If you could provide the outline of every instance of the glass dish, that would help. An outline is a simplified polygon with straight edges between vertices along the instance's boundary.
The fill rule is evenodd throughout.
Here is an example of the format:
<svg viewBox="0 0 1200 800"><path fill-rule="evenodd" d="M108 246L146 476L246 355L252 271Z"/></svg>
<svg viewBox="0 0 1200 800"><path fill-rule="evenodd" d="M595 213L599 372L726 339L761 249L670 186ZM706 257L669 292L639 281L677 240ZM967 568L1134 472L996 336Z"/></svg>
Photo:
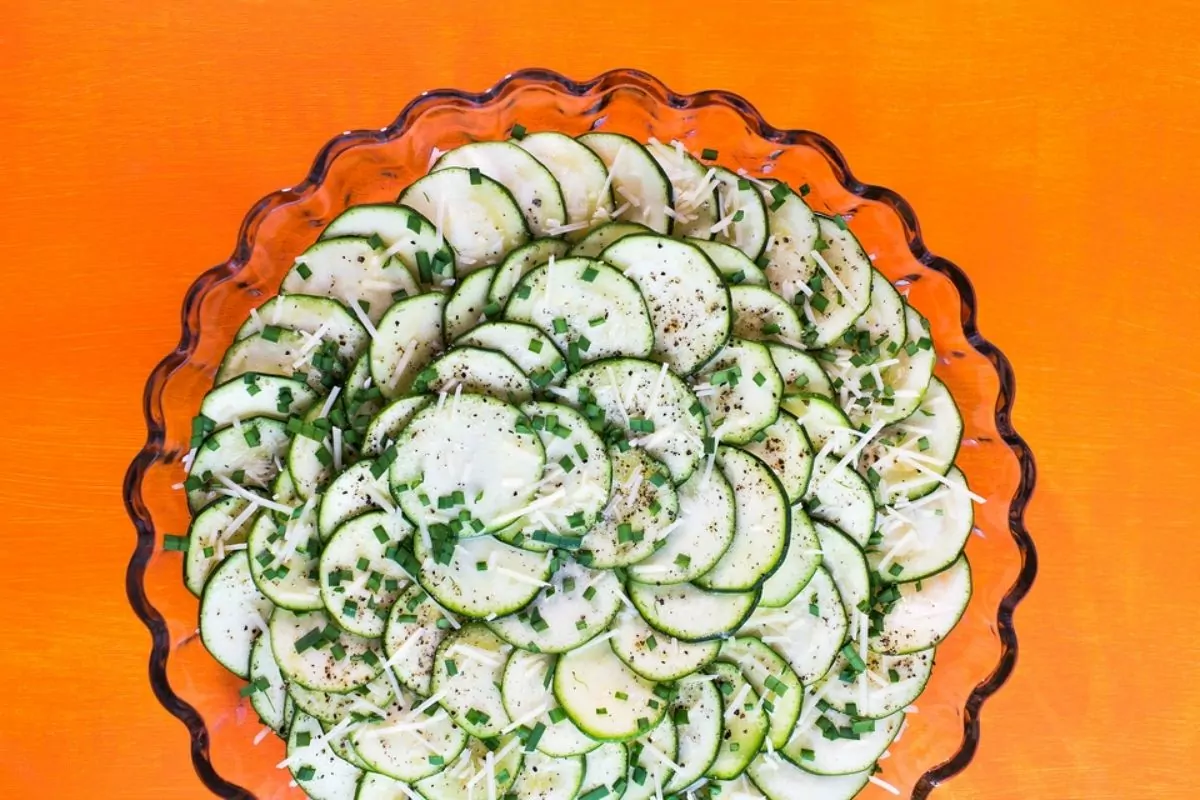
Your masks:
<svg viewBox="0 0 1200 800"><path fill-rule="evenodd" d="M915 307L930 319L940 358L936 374L950 386L965 418L964 440L958 463L986 503L977 509L977 533L968 544L976 588L963 620L940 649L937 669L903 737L893 746L880 777L912 798L921 798L970 763L980 738L980 706L1008 680L1018 652L1012 613L1035 579L1037 555L1022 518L1036 479L1032 454L1010 424L1015 385L1011 364L976 330L976 296L963 270L925 248L913 209L893 191L858 182L835 146L816 133L772 128L743 98L719 90L680 96L646 73L619 69L582 83L542 69L510 74L486 93L436 90L419 96L385 129L344 133L325 145L303 182L263 198L245 217L232 258L200 275L185 296L180 344L153 370L143 395L148 439L127 473L123 496L139 536L127 573L128 599L154 638L148 671L158 700L190 730L192 760L203 783L220 797L268 799L303 796L275 766L283 757L283 744L272 735L255 745L261 726L238 690L243 684L212 660L196 635L197 601L183 586L180 553L163 552L163 535L185 531L189 518L184 494L170 487L183 480L191 420L225 350L250 310L274 293L283 274L328 221L350 205L393 200L403 187L426 172L433 147L446 150L469 141L507 138L513 125L577 134L596 129L685 142L691 150L718 149L721 164L811 187L807 200L819 211L844 215L879 269L899 283ZM883 787L869 785L864 798L890 797Z"/></svg>

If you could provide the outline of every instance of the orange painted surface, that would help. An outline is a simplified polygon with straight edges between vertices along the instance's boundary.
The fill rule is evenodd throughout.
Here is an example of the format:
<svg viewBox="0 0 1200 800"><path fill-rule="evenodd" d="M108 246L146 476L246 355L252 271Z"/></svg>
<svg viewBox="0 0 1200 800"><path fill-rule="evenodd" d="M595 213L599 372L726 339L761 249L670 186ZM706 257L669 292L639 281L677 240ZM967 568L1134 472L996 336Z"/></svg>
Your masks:
<svg viewBox="0 0 1200 800"><path fill-rule="evenodd" d="M581 78L618 65L645 68L681 92L719 86L745 95L778 127L810 127L833 138L861 178L895 188L919 210L929 246L965 267L979 291L981 331L1010 355L1019 380L1015 421L1037 455L1042 477L1028 520L1042 555L1040 580L1016 617L1022 648L1015 678L985 707L981 753L967 772L934 794L946 798L1195 798L1193 765L1200 743L1200 652L1189 608L1200 564L1196 535L1200 392L1195 326L1200 320L1200 230L1193 193L1200 180L1200 12L1189 2L867 2L654 3L652 11L610 1L567 13L567 4L515 0L499 3L288 2L9 0L0 25L0 417L0 605L5 619L0 647L0 797L205 798L189 763L185 730L153 699L145 673L150 637L127 607L122 580L135 535L119 500L122 472L144 438L139 398L150 367L176 342L182 293L199 272L229 255L242 214L264 193L299 180L322 144L341 129L383 126L420 90L448 85L479 90L520 66L546 66Z"/></svg>

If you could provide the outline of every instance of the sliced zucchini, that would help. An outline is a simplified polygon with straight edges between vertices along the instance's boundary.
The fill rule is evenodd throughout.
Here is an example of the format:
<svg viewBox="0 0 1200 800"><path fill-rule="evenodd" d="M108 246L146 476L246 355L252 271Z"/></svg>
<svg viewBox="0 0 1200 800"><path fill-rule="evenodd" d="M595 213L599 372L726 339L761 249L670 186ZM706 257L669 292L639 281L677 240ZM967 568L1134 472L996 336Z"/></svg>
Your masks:
<svg viewBox="0 0 1200 800"><path fill-rule="evenodd" d="M594 228L572 246L569 252L570 257L579 257L593 259L599 259L601 253L611 244L626 236L637 234L654 233L650 229L643 225L633 222L614 221L604 224Z"/></svg>
<svg viewBox="0 0 1200 800"><path fill-rule="evenodd" d="M707 432L702 406L690 388L665 365L633 358L615 358L589 364L570 377L565 385L564 400L582 408L591 420L594 405L608 423L624 427L628 432L629 443L665 464L674 483L679 486L690 477L704 457L704 442Z"/></svg>
<svg viewBox="0 0 1200 800"><path fill-rule="evenodd" d="M794 307L766 286L740 285L731 287L730 292L734 315L733 334L746 339L782 344L794 348L800 346L803 335L803 324Z"/></svg>
<svg viewBox="0 0 1200 800"><path fill-rule="evenodd" d="M350 735L354 749L360 758L374 771L404 782L417 781L440 772L463 752L467 745L467 734L455 724L445 710L429 704L410 692L402 690L401 695L386 709L387 715L381 719L377 718L356 727ZM434 712L426 715L425 707Z"/></svg>
<svg viewBox="0 0 1200 800"><path fill-rule="evenodd" d="M516 200L504 185L479 172L461 168L443 168L425 175L402 192L398 202L411 207L431 221L453 250L459 276L481 268L499 263L505 255L528 240L529 230Z"/></svg>
<svg viewBox="0 0 1200 800"><path fill-rule="evenodd" d="M828 572L819 567L805 587L788 606L777 609L759 608L749 619L738 635L757 637L781 654L805 685L813 684L827 673L844 641L849 627L847 617L836 588Z"/></svg>
<svg viewBox="0 0 1200 800"><path fill-rule="evenodd" d="M585 756L585 775L583 783L579 791L580 797L588 797L589 792L596 793L594 797L621 797L621 790L618 786L624 787L629 769L628 762L628 751L624 744L617 743L604 743ZM606 794L598 794L601 788L608 790Z"/></svg>
<svg viewBox="0 0 1200 800"><path fill-rule="evenodd" d="M758 788L768 800L795 800L800 797L809 800L853 800L868 783L874 768L842 776L824 776L810 773L779 757L759 756L748 768L747 773Z"/></svg>
<svg viewBox="0 0 1200 800"><path fill-rule="evenodd" d="M532 397L533 385L528 377L506 356L496 351L473 347L462 346L450 350L430 363L414 380L413 390L424 393L454 395L459 392L490 396L513 403L525 402ZM457 404L459 398L453 397L448 402L452 407Z"/></svg>
<svg viewBox="0 0 1200 800"><path fill-rule="evenodd" d="M245 543L260 507L240 497L223 497L212 502L201 509L191 521L188 532L188 548L184 561L184 577L186 588L199 598L212 572L225 558L227 545Z"/></svg>
<svg viewBox="0 0 1200 800"><path fill-rule="evenodd" d="M364 457L374 457L381 456L389 444L395 442L401 432L416 413L431 402L430 398L423 396L397 398L383 408L371 421L365 433L362 453Z"/></svg>
<svg viewBox="0 0 1200 800"><path fill-rule="evenodd" d="M678 684L678 692L670 704L669 717L675 724L678 743L675 761L678 767L663 788L665 794L680 793L703 778L716 761L724 731L722 699L714 681L684 680Z"/></svg>
<svg viewBox="0 0 1200 800"><path fill-rule="evenodd" d="M253 417L209 434L197 448L188 472L188 480L185 484L189 508L195 513L221 495L229 493L244 494L237 487L267 488L278 473L278 459L284 455L290 442L290 437L284 423L279 420L266 417Z"/></svg>
<svg viewBox="0 0 1200 800"><path fill-rule="evenodd" d="M679 515L664 544L643 560L630 566L628 572L632 579L643 583L664 585L691 581L708 572L718 562L733 540L735 527L735 504L733 490L727 478L718 469L707 473L695 472L678 489Z"/></svg>
<svg viewBox="0 0 1200 800"><path fill-rule="evenodd" d="M808 288L807 283L814 271L809 255L818 244L819 232L817 219L804 200L785 184L771 179L757 183L764 192L764 201L767 205L770 236L762 254L769 264L766 269L771 289L788 304L797 305L797 295L803 296Z"/></svg>
<svg viewBox="0 0 1200 800"><path fill-rule="evenodd" d="M782 748L789 740L800 714L804 692L804 688L798 676L782 657L769 646L758 639L747 637L728 639L722 644L719 659L736 665L759 697L763 698L763 705L767 710L769 719L768 738L774 748Z"/></svg>
<svg viewBox="0 0 1200 800"><path fill-rule="evenodd" d="M880 391L891 391L882 402L872 404L868 408L869 413L863 414L861 408L850 410L865 418L864 423L893 422L910 417L920 406L930 385L937 359L928 322L922 315L910 306L904 308L907 339L893 352L890 343L883 348L885 366L878 379L871 370L872 379L876 382L872 390L881 384ZM856 380L861 383L863 379L856 374Z"/></svg>
<svg viewBox="0 0 1200 800"><path fill-rule="evenodd" d="M389 254L383 241L364 236L344 236L320 240L299 256L280 284L280 292L327 297L362 311L370 321L377 322L395 299L416 294L420 291L415 276L395 254ZM454 276L453 258L446 252L439 261L447 279Z"/></svg>
<svg viewBox="0 0 1200 800"><path fill-rule="evenodd" d="M802 301L803 317L808 323L803 340L806 346L818 348L827 347L839 339L870 306L873 268L869 258L841 218L830 218L818 215L819 244L825 244L824 249L814 249L807 254L810 270L807 282L811 282L810 293L806 292Z"/></svg>
<svg viewBox="0 0 1200 800"><path fill-rule="evenodd" d="M463 616L479 619L513 613L527 605L547 582L551 567L551 557L527 551L505 543L491 536L480 536L453 541L453 534L447 533L435 540L431 532L420 531L415 538L414 552L420 567L417 577L423 587L442 605Z"/></svg>
<svg viewBox="0 0 1200 800"><path fill-rule="evenodd" d="M720 643L716 641L690 643L679 640L669 635L650 627L636 611L626 610L618 615L613 628L615 634L611 640L611 646L616 655L635 672L646 679L654 681L670 681L680 679L700 669L716 659L720 648Z"/></svg>
<svg viewBox="0 0 1200 800"><path fill-rule="evenodd" d="M310 388L322 392L341 382L346 368L336 357L336 345L332 342L320 343L314 338L297 331L281 328L270 328L263 333L252 335L234 342L226 352L214 380L214 384L222 384L249 373L302 377Z"/></svg>
<svg viewBox="0 0 1200 800"><path fill-rule="evenodd" d="M263 303L239 329L235 338L240 340L252 335L263 333L268 325L297 331L320 340L336 343L338 357L347 363L356 359L365 349L369 341L368 331L358 319L341 303L326 297L302 294L280 294Z"/></svg>
<svg viewBox="0 0 1200 800"><path fill-rule="evenodd" d="M488 293L488 301L503 309L523 276L536 267L546 264L551 258L562 259L568 255L569 244L560 239L536 239L525 244L508 254L498 268Z"/></svg>
<svg viewBox="0 0 1200 800"><path fill-rule="evenodd" d="M251 651L254 641L266 630L265 618L271 615L272 604L257 588L251 577L247 553L239 551L231 554L216 569L205 587L200 601L199 626L201 641L212 656L229 671L244 679L249 677Z"/></svg>
<svg viewBox="0 0 1200 800"><path fill-rule="evenodd" d="M936 646L950 633L965 611L972 595L972 579L970 567L965 555L961 555L950 567L934 575L915 581L895 584L899 596L887 609L883 616L879 631L871 640L870 646L873 651L891 655L903 655Z"/></svg>
<svg viewBox="0 0 1200 800"><path fill-rule="evenodd" d="M865 547L874 530L876 513L874 495L866 480L843 458L827 455L815 460L813 471L805 499L809 512L814 519L831 524L850 536L859 547Z"/></svg>
<svg viewBox="0 0 1200 800"><path fill-rule="evenodd" d="M857 609L865 607L870 593L870 581L866 558L858 545L842 531L822 521L817 521L815 525L822 554L822 564L829 572L834 581L848 618L853 618Z"/></svg>
<svg viewBox="0 0 1200 800"><path fill-rule="evenodd" d="M796 418L787 411L780 411L776 420L755 435L743 448L767 464L778 479L790 504L799 502L804 496L812 470L814 453L807 436Z"/></svg>
<svg viewBox="0 0 1200 800"><path fill-rule="evenodd" d="M328 541L338 527L351 518L372 510L394 511L394 504L390 495L386 465L377 465L375 461L360 461L346 468L331 481L321 496L318 514L318 530L323 541Z"/></svg>
<svg viewBox="0 0 1200 800"><path fill-rule="evenodd" d="M909 339L880 345L871 344L869 332L852 330L843 335L843 342L850 340L850 346L821 353L830 376L837 379L839 399L854 423L866 426L898 421L908 417L918 408L928 387L936 359L926 320L910 308L901 308L901 325L908 329L905 317L911 320L911 335Z"/></svg>
<svg viewBox="0 0 1200 800"><path fill-rule="evenodd" d="M553 236L567 222L568 214L562 191L550 170L536 158L510 142L485 141L466 144L447 152L434 164L432 175L451 167L469 170L477 184L485 176L504 186L516 201L530 231L536 236ZM460 212L458 206L450 206L454 215Z"/></svg>
<svg viewBox="0 0 1200 800"><path fill-rule="evenodd" d="M328 744L324 730L316 719L300 711L295 714L288 739L286 764L297 784L311 800L343 800L354 796L363 771L338 756Z"/></svg>
<svg viewBox="0 0 1200 800"><path fill-rule="evenodd" d="M718 220L718 207L715 190L717 185L715 169L707 167L691 155L677 139L666 145L652 138L645 148L657 162L671 183L672 191L672 234L679 237L712 238L714 227Z"/></svg>
<svg viewBox="0 0 1200 800"><path fill-rule="evenodd" d="M249 665L250 697L251 706L262 722L277 733L285 735L291 720L288 705L287 685L280 672L270 647L270 636L259 636L252 646Z"/></svg>
<svg viewBox="0 0 1200 800"><path fill-rule="evenodd" d="M360 780L354 800L416 800L420 797L406 782L398 781L378 773L365 772Z"/></svg>
<svg viewBox="0 0 1200 800"><path fill-rule="evenodd" d="M698 396L712 422L714 434L722 443L745 444L774 422L779 413L779 403L782 396L782 381L766 347L758 343L734 337L696 376Z"/></svg>
<svg viewBox="0 0 1200 800"><path fill-rule="evenodd" d="M560 351L573 355L576 364L622 354L646 356L652 351L654 333L646 303L635 283L610 266L598 261L579 258L566 258L549 262L528 272L516 287L505 310L505 318L534 325L551 337Z"/></svg>
<svg viewBox="0 0 1200 800"><path fill-rule="evenodd" d="M504 669L501 690L505 709L512 722L531 730L541 726L542 732L535 745L540 753L553 757L570 757L585 754L599 747L600 743L581 732L561 710L552 690L554 672L557 661L554 656L515 650L511 654Z"/></svg>
<svg viewBox="0 0 1200 800"><path fill-rule="evenodd" d="M610 449L608 457L612 465L612 487L611 497L601 515L583 537L580 558L586 565L606 569L636 564L649 556L670 533L679 515L679 501L677 493L662 464L649 457L645 451L633 448L621 449L615 446Z"/></svg>
<svg viewBox="0 0 1200 800"><path fill-rule="evenodd" d="M506 356L524 373L534 379L536 385L542 383L559 383L565 377L566 365L553 341L539 329L531 325L501 321L481 324L463 335L455 342L456 346L471 346L499 352ZM545 376L551 376L547 382Z"/></svg>
<svg viewBox="0 0 1200 800"><path fill-rule="evenodd" d="M371 377L384 396L390 399L406 394L414 378L442 348L442 315L445 299L441 293L430 293L402 300L392 306L378 323L377 334L371 342Z"/></svg>
<svg viewBox="0 0 1200 800"><path fill-rule="evenodd" d="M688 242L702 251L710 259L721 274L727 285L731 288L741 285L750 286L765 286L767 282L766 276L753 260L736 247L719 241L691 238Z"/></svg>
<svg viewBox="0 0 1200 800"><path fill-rule="evenodd" d="M827 398L813 394L785 395L782 401L782 408L795 416L807 435L812 446L819 455L832 455L839 459L847 454L858 442L860 437L846 416L836 404ZM810 478L809 490L813 486Z"/></svg>
<svg viewBox="0 0 1200 800"><path fill-rule="evenodd" d="M458 623L455 616L435 602L421 586L411 586L400 595L392 606L382 642L389 666L403 686L423 696L431 695L430 686L436 652L442 641Z"/></svg>
<svg viewBox="0 0 1200 800"><path fill-rule="evenodd" d="M871 304L863 314L856 320L851 329L856 341L862 341L865 334L865 343L889 351L888 345L901 346L907 339L907 307L903 298L887 278L877 270L872 270L871 287Z"/></svg>
<svg viewBox="0 0 1200 800"><path fill-rule="evenodd" d="M733 246L752 260L760 256L768 240L769 228L766 205L760 193L751 181L721 167L715 167L716 191L718 206L718 221L713 226L716 240Z"/></svg>
<svg viewBox="0 0 1200 800"><path fill-rule="evenodd" d="M786 553L776 569L763 584L759 606L765 608L780 608L788 605L808 583L822 561L822 554L814 526L801 505L793 505L790 510L790 534Z"/></svg>
<svg viewBox="0 0 1200 800"><path fill-rule="evenodd" d="M656 725L664 716L667 706L655 692L655 684L640 677L619 660L610 648L598 639L589 644L559 656L553 683L554 695L573 723L586 734L600 741L622 741L635 738Z"/></svg>
<svg viewBox="0 0 1200 800"><path fill-rule="evenodd" d="M787 499L778 480L766 464L743 450L726 446L718 449L717 464L733 488L735 497L735 533L729 547L713 568L696 580L697 586L722 591L747 591L760 586L782 560L788 542L790 517Z"/></svg>
<svg viewBox="0 0 1200 800"><path fill-rule="evenodd" d="M391 607L403 590L411 585L411 578L397 561L396 551L412 536L412 526L399 514L376 511L364 513L341 524L330 538L321 554L319 570L321 599L328 613L341 628L363 637L376 638L383 636Z"/></svg>
<svg viewBox="0 0 1200 800"><path fill-rule="evenodd" d="M629 744L631 772L631 779L621 800L650 800L663 794L665 786L674 774L678 755L678 738L675 724L669 715L664 715L657 725Z"/></svg>
<svg viewBox="0 0 1200 800"><path fill-rule="evenodd" d="M289 683L287 689L297 709L318 719L323 723L336 725L353 714L368 715L383 712L394 700L395 695L385 676L381 676L362 687L349 693L336 693L312 691L294 683Z"/></svg>
<svg viewBox="0 0 1200 800"><path fill-rule="evenodd" d="M298 613L277 607L271 615L269 627L273 650L281 672L288 681L314 691L345 693L365 685L381 673L383 666L377 641L363 638L340 630L323 610Z"/></svg>
<svg viewBox="0 0 1200 800"><path fill-rule="evenodd" d="M843 654L835 661L826 679L814 688L814 692L839 711L848 713L852 708L858 718L880 719L904 710L921 694L932 672L935 651L931 648L904 655L895 656L869 652L865 663L867 669L848 683L837 677L852 666Z"/></svg>
<svg viewBox="0 0 1200 800"><path fill-rule="evenodd" d="M362 770L369 771L370 767L357 753L348 735L344 735L341 729L337 729L336 724L321 720L321 728L328 736L327 742L331 750L339 757Z"/></svg>
<svg viewBox="0 0 1200 800"><path fill-rule="evenodd" d="M333 425L329 415L334 408L340 408L336 397L331 404L328 399L325 403L311 407L302 420L302 425L294 426L297 431L286 454L286 467L292 481L293 489L299 498L316 502L341 465L337 459L346 454L338 453L333 441Z"/></svg>
<svg viewBox="0 0 1200 800"><path fill-rule="evenodd" d="M936 376L931 381L918 410L909 418L886 428L863 451L859 461L859 469L874 470L879 477L875 494L883 504L893 504L902 498L915 500L929 494L940 485L958 486L945 477L957 454L962 436L963 424L961 415L950 392Z"/></svg>
<svg viewBox="0 0 1200 800"><path fill-rule="evenodd" d="M469 623L445 638L439 647L434 661L431 685L432 697L441 697L440 704L457 724L471 736L486 738L506 733L510 719L504 705L500 686L512 647L479 623Z"/></svg>
<svg viewBox="0 0 1200 800"><path fill-rule="evenodd" d="M547 756L537 752L525 754L522 768L515 781L509 794L516 800L574 800L585 775L585 763L582 756L568 757L564 758Z"/></svg>
<svg viewBox="0 0 1200 800"><path fill-rule="evenodd" d="M672 228L672 189L671 184L662 168L641 143L625 135L605 132L593 132L579 136L579 141L593 151L604 163L610 176L615 205L614 216L620 220L641 224L658 233L667 234Z"/></svg>
<svg viewBox="0 0 1200 800"><path fill-rule="evenodd" d="M427 285L433 282L430 275L422 275L421 266L428 257L429 263L441 266L440 275L444 279L453 277L454 255L443 237L431 222L413 208L387 203L358 205L347 209L329 223L321 233L321 240L344 236L370 237L377 236L386 254L398 258L407 268L414 280Z"/></svg>
<svg viewBox="0 0 1200 800"><path fill-rule="evenodd" d="M557 233L565 235L568 240L582 239L589 227L610 220L615 208L607 169L603 161L591 150L573 138L557 132L540 132L527 135L514 143L534 156L553 176L559 185L565 204L566 214L565 223Z"/></svg>
<svg viewBox="0 0 1200 800"><path fill-rule="evenodd" d="M477 739L470 739L467 746L457 759L440 772L415 784L420 797L426 800L476 800L494 789L500 798L508 790L521 770L523 752L515 738L510 736L505 740L490 743L497 746L495 750L490 749L489 744Z"/></svg>
<svg viewBox="0 0 1200 800"><path fill-rule="evenodd" d="M724 662L716 662L709 667L708 673L716 677L716 685L722 697L723 704L722 717L723 729L720 746L716 759L706 772L707 776L721 780L732 780L742 774L763 745L769 731L769 720L758 695L737 666Z"/></svg>
<svg viewBox="0 0 1200 800"><path fill-rule="evenodd" d="M536 432L546 452L546 468L533 503L537 507L497 535L505 541L535 551L547 551L569 539L578 539L598 521L609 500L612 481L612 464L603 441L590 427L583 415L571 408L550 402L530 402L520 408L529 418L532 429Z"/></svg>
<svg viewBox="0 0 1200 800"><path fill-rule="evenodd" d="M596 637L607 628L620 608L621 586L613 571L592 571L572 560L566 560L549 580L551 586L545 587L527 607L516 613L487 622L488 626L503 639L520 648L545 653L562 653L573 649Z"/></svg>
<svg viewBox="0 0 1200 800"><path fill-rule="evenodd" d="M903 500L893 508L885 508L881 511L876 532L879 538L866 552L873 572L884 582L911 581L939 571L950 565L962 551L974 525L974 508L971 495L966 491L966 479L955 466L946 475L949 483L941 485L930 494L915 502Z"/></svg>
<svg viewBox="0 0 1200 800"><path fill-rule="evenodd" d="M498 316L500 311L499 306L489 306L488 294L497 271L497 267L486 267L471 273L459 282L444 305L443 312L442 330L445 341L448 344L491 317Z"/></svg>
<svg viewBox="0 0 1200 800"><path fill-rule="evenodd" d="M718 592L705 590L692 584L678 584L667 586L657 586L629 582L629 598L647 623L657 630L687 642L699 642L727 637L739 629L752 613L758 597L758 591L738 592Z"/></svg>
<svg viewBox="0 0 1200 800"><path fill-rule="evenodd" d="M318 394L301 380L282 376L247 372L210 390L205 396L200 407L199 415L209 421L201 424L213 430L232 425L233 421L257 417L271 417L285 420L292 415L301 415L318 399Z"/></svg>
<svg viewBox="0 0 1200 800"><path fill-rule="evenodd" d="M537 434L529 427L528 419L513 405L482 395L464 394L449 401L430 405L417 412L398 437L390 470L391 487L406 515L421 528L452 523L451 532L465 534L502 529L526 513L543 473L545 453ZM484 528L460 524L460 513L464 511Z"/></svg>
<svg viewBox="0 0 1200 800"><path fill-rule="evenodd" d="M902 711L880 719L860 719L829 708L817 715L812 725L797 728L796 733L781 751L782 755L805 771L820 775L846 775L860 773L871 769L899 732L905 716ZM836 731L838 735L828 736L825 731Z"/></svg>
<svg viewBox="0 0 1200 800"><path fill-rule="evenodd" d="M315 574L321 553L321 543L317 532L313 501L300 508L298 516L278 515L266 512L259 515L248 537L247 546L252 576L260 591L275 605L295 611L312 611L322 608L320 589Z"/></svg>
<svg viewBox="0 0 1200 800"><path fill-rule="evenodd" d="M730 335L732 318L730 295L719 272L702 252L687 243L661 236L646 234L625 237L603 250L602 259L620 270L637 284L645 300L654 332L653 354L667 363L680 374L690 374L703 365L724 346Z"/></svg>
<svg viewBox="0 0 1200 800"><path fill-rule="evenodd" d="M784 383L784 396L788 397L800 394L813 394L832 399L832 388L828 377L814 356L802 350L786 345L775 343L768 343L768 348Z"/></svg>

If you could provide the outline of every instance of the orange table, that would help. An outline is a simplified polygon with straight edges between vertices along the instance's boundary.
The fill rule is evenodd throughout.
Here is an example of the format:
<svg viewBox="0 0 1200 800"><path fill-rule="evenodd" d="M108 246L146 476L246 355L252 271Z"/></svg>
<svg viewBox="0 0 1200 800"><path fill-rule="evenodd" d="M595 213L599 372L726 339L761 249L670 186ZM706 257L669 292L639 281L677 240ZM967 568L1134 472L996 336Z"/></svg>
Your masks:
<svg viewBox="0 0 1200 800"><path fill-rule="evenodd" d="M0 652L0 797L200 798L206 796L188 761L184 728L156 704L145 677L149 637L126 606L122 574L135 537L120 502L121 474L143 438L139 396L150 366L177 341L181 296L197 272L227 257L243 212L266 191L297 181L324 140L344 128L381 127L416 92L446 84L479 90L518 66L540 65L583 78L613 66L644 67L681 92L720 86L746 95L774 125L821 130L842 147L860 177L896 188L919 210L930 247L967 268L981 296L981 328L1014 360L1020 389L1015 422L1038 456L1042 480L1028 519L1043 558L1039 582L1016 618L1023 650L1015 677L984 710L982 747L974 765L934 796L976 800L1008 798L1194 798L1191 771L1200 743L1200 650L1186 609L1200 566L1196 540L1200 379L1192 327L1200 318L1195 187L1200 184L1200 12L1189 2L842 2L672 3L595 3L568 13L567 4L512 0L505 3L269 2L9 0L0 27L0 343L6 382L0 394L0 526L4 550L0 602L6 616Z"/></svg>

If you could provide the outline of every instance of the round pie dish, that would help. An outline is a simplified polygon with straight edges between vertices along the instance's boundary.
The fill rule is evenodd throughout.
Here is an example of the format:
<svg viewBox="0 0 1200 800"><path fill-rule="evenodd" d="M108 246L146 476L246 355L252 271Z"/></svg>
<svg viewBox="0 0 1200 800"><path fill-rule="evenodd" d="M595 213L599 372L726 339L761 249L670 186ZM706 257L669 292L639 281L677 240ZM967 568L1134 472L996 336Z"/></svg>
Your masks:
<svg viewBox="0 0 1200 800"><path fill-rule="evenodd" d="M181 342L154 369L143 396L148 439L127 473L123 496L139 537L127 574L127 593L135 612L153 634L149 676L157 697L189 730L193 763L202 782L220 797L302 797L276 765L283 757L283 743L259 736L261 728L236 679L211 658L196 634L197 601L180 580L180 555L164 548L167 537L186 529L189 517L185 495L172 488L183 479L193 416L243 318L271 295L297 256L314 242L325 224L351 205L390 201L428 169L431 154L470 142L503 139L514 126L576 134L599 130L719 149L728 166L811 189L806 199L815 211L843 217L875 265L930 322L940 357L934 373L952 390L964 420L963 443L957 463L982 498L967 551L973 565L974 593L961 622L940 648L937 668L903 738L893 745L881 777L904 796L920 798L970 764L980 738L980 707L1007 681L1016 661L1017 639L1011 616L1036 576L1036 552L1022 518L1036 479L1033 456L1010 422L1015 388L1011 364L976 330L976 294L962 269L926 250L912 208L892 191L858 182L833 144L812 132L774 129L742 98L717 90L679 96L645 73L620 69L580 83L545 70L525 70L478 94L443 89L418 96L386 129L345 133L326 144L303 182L265 197L246 216L231 258L199 276L185 297ZM866 788L863 798L891 796L881 784Z"/></svg>

